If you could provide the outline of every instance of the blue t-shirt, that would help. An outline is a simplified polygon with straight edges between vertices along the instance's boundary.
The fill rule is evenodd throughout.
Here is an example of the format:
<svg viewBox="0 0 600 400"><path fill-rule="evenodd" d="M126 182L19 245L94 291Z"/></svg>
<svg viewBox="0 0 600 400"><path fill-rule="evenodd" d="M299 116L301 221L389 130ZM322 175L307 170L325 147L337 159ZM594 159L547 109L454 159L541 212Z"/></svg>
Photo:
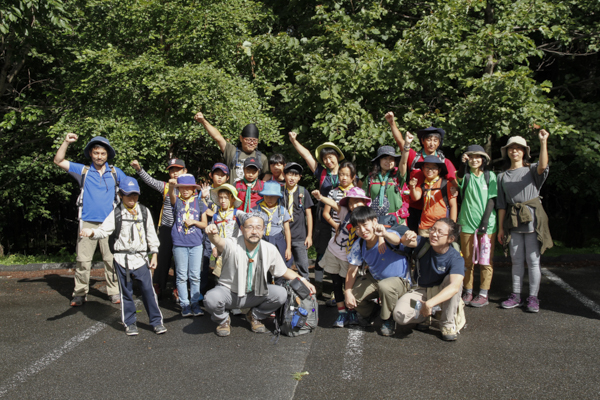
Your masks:
<svg viewBox="0 0 600 400"><path fill-rule="evenodd" d="M97 222L102 223L113 209L114 200L115 200L116 189L114 179L112 175L111 169L108 163L105 164L105 170L102 177L92 162L86 174L84 185L83 201L81 220L88 222ZM85 165L73 162L69 162L69 168L68 172L80 185L83 171ZM123 180L126 176L123 171L115 167L118 181Z"/></svg>
<svg viewBox="0 0 600 400"><path fill-rule="evenodd" d="M201 220L202 214L206 211L206 207L202 201L199 201L197 195L189 204L188 212L185 211L186 204L178 197L173 208L174 223L171 232L172 240L174 246L187 247L203 246L203 230L195 226L192 226L186 229L185 220L189 218L197 221Z"/></svg>
<svg viewBox="0 0 600 400"><path fill-rule="evenodd" d="M257 204L252 210L262 212L267 215L268 220L270 217L271 227L269 235L267 235L267 227L268 223L265 223L265 236L269 236L272 237L283 233L283 224L291 219L289 212L282 206L281 202L278 202L275 210L268 210L273 212L271 216L270 216L262 209L261 205L264 200L260 200Z"/></svg>
<svg viewBox="0 0 600 400"><path fill-rule="evenodd" d="M419 261L420 267L418 271L415 271L415 279L418 286L427 288L437 286L441 284L446 276L454 274L464 276L464 259L457 250L450 246L448 251L443 254L436 253L431 247ZM429 240L418 235L417 240L418 244L414 251L417 255L420 250Z"/></svg>
<svg viewBox="0 0 600 400"><path fill-rule="evenodd" d="M400 277L410 280L410 275L408 271L408 265L406 257L396 253L387 246L384 254L379 253L377 244L370 249L367 249L367 244L365 240L355 240L348 258L349 264L359 266L366 262L373 277L377 280L381 280L392 277ZM398 246L399 251L407 251L404 245L400 244ZM389 229L386 231L401 237L399 233L393 230Z"/></svg>

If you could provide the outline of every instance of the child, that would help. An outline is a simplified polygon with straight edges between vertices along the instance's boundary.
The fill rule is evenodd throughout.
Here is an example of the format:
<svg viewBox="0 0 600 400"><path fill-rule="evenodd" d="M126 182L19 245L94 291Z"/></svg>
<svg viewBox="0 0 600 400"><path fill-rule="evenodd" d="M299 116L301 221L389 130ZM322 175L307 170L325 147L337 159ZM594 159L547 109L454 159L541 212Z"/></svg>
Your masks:
<svg viewBox="0 0 600 400"><path fill-rule="evenodd" d="M238 192L242 203L239 209L247 213L253 208L255 208L257 203L261 198L259 192L263 190L264 186L264 182L258 179L261 169L259 161L253 157L249 157L244 162L244 176L243 180L237 181L235 187Z"/></svg>
<svg viewBox="0 0 600 400"><path fill-rule="evenodd" d="M338 187L333 189L328 193L328 197L338 203L348 192L348 191L354 187L353 183L356 176L356 168L352 162L345 161L341 163L338 171L339 185ZM332 212L330 205L324 204L322 217L332 228L332 233L335 233L339 225L340 221L337 213L334 209Z"/></svg>
<svg viewBox="0 0 600 400"><path fill-rule="evenodd" d="M410 181L409 186L411 199L416 202L423 198L423 209L417 235L424 237L429 237L429 230L437 220L449 216L455 223L457 218L457 202L451 191L450 185L443 176L448 174L445 163L435 156L426 156L424 161L416 163L416 167L420 169Z"/></svg>
<svg viewBox="0 0 600 400"><path fill-rule="evenodd" d="M549 173L547 143L549 133L542 128L539 132L540 150L539 160L537 164L529 164L530 150L525 139L519 136L511 137L506 146L501 148L502 157L506 160L506 170L498 176L498 194L497 203L499 227L498 232L498 241L502 244L508 244L512 261L513 289L510 297L500 305L507 310L522 305L521 293L525 261L527 261L529 272L529 296L526 300L526 312L539 312L539 304L538 293L541 279L540 258L547 248L551 248L553 244L548 224L548 217L544 210L539 196L540 190ZM528 216L528 220L521 219Z"/></svg>
<svg viewBox="0 0 600 400"><path fill-rule="evenodd" d="M163 194L163 204L160 213L160 218L158 226L158 236L160 243L158 255L158 264L153 276L154 289L159 299L161 298L166 289L171 263L173 245L171 235L173 220L172 208L168 194L169 186L168 182L160 181L155 179L151 176L142 168L137 160L133 160L131 164L144 183ZM187 173L185 162L180 159L174 158L169 160L167 168L170 178L174 179L183 174ZM178 297L176 289L174 289L174 297Z"/></svg>
<svg viewBox="0 0 600 400"><path fill-rule="evenodd" d="M313 196L338 212L338 215L341 221L338 225L335 234L330 240L326 251L321 261L321 263L325 271L332 275L334 294L338 311L338 316L332 327L342 328L349 324L354 325L358 324L356 312L348 313L345 306L344 287L345 281L349 266L347 259L347 255L350 251L356 239L356 228L349 224L350 219L353 210L357 207L370 206L371 200L361 188L355 187L348 191L345 197L340 200L339 204L332 199L324 197L318 190L312 192Z"/></svg>
<svg viewBox="0 0 600 400"><path fill-rule="evenodd" d="M479 308L489 304L488 299L488 292L490 288L493 272L492 259L494 251L494 243L496 239L496 213L494 209L497 192L497 181L496 176L492 171L483 171L490 161L490 157L480 145L470 145L462 157L462 165L456 175L462 198L462 205L459 217L461 248L465 262L465 272L464 287L465 291L462 297L464 304ZM491 240L490 265L480 265L480 287L479 294L473 299L473 273L474 269L473 258L474 241L479 239L486 233ZM478 237L474 237L475 231L478 231ZM465 175L468 162L468 171Z"/></svg>
<svg viewBox="0 0 600 400"><path fill-rule="evenodd" d="M236 238L240 235L238 219L246 213L239 211L238 208L241 204L241 200L237 196L237 191L231 184L224 184L211 190L212 203L216 206L215 212L212 218L213 223L216 225L219 231L219 236L223 238ZM216 259L218 256L215 246L211 244L212 254Z"/></svg>
<svg viewBox="0 0 600 400"><path fill-rule="evenodd" d="M283 189L286 183L284 173L284 168L286 164L286 158L281 154L273 154L269 159L269 166L272 176L271 180L272 180L280 184Z"/></svg>
<svg viewBox="0 0 600 400"><path fill-rule="evenodd" d="M170 180L169 195L173 209L173 213L175 218L172 230L173 248L176 270L176 281L183 317L205 315L199 304L203 297L200 291L201 266L203 251L203 235L202 231L207 225L206 208L199 198L196 191L200 186L196 184L194 176L189 174L185 174ZM191 295L188 295L187 283L189 278ZM174 192L175 187L179 188L179 197Z"/></svg>
<svg viewBox="0 0 600 400"><path fill-rule="evenodd" d="M283 195L283 204L291 216L290 225L292 253L298 273L303 277L309 279L309 263L307 250L312 246L312 237L313 223L311 207L314 205L307 189L298 185L303 169L298 163L291 162L285 165L284 174L286 183Z"/></svg>
<svg viewBox="0 0 600 400"><path fill-rule="evenodd" d="M291 217L288 211L280 202L283 196L281 193L281 186L276 182L268 181L264 183L264 188L259 194L264 198L257 203L257 206L251 210L266 213L267 219L263 240L273 244L277 247L288 268L290 268L292 264L290 221Z"/></svg>
<svg viewBox="0 0 600 400"><path fill-rule="evenodd" d="M99 227L95 229L86 228L81 230L80 236L95 239L105 238L114 233L114 243L112 251L114 255L114 265L117 273L120 289L122 313L122 321L127 335L138 335L138 330L136 324L136 308L133 298L133 284L131 278L137 280L141 287L143 303L148 314L150 324L156 334L161 334L167 331L163 324L163 318L158 305L158 300L152 284L150 269L155 269L157 265L159 242L151 214L145 207L138 203L140 192L139 186L136 180L128 176L120 180L119 189L120 205L113 210ZM148 253L152 255L150 263L146 262ZM120 223L119 233L114 231ZM119 215L119 220L115 219Z"/></svg>

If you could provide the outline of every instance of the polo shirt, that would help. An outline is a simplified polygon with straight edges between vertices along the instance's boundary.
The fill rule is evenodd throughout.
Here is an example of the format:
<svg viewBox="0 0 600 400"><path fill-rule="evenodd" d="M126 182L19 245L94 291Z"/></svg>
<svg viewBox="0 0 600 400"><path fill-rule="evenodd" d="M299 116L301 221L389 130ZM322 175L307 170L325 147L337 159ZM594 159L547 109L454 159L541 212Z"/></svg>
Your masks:
<svg viewBox="0 0 600 400"><path fill-rule="evenodd" d="M419 261L420 268L415 273L415 279L418 286L427 288L441 285L445 277L452 274L464 276L464 259L457 250L450 246L447 252L443 254L438 254L431 247ZM418 254L420 250L429 240L417 235L417 246L414 250L415 254Z"/></svg>

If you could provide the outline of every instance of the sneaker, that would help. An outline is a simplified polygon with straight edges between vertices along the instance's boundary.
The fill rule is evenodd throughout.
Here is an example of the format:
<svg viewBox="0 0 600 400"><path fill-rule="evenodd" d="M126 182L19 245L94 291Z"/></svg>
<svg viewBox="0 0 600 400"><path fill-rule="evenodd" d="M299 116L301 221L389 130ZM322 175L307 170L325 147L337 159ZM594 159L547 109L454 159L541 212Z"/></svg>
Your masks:
<svg viewBox="0 0 600 400"><path fill-rule="evenodd" d="M135 323L132 324L126 327L125 331L128 336L133 336L138 335L139 332Z"/></svg>
<svg viewBox="0 0 600 400"><path fill-rule="evenodd" d="M76 307L77 306L82 306L87 300L87 296L74 296L70 303L70 306Z"/></svg>
<svg viewBox="0 0 600 400"><path fill-rule="evenodd" d="M332 327L337 328L342 328L347 325L348 325L348 312L338 312L337 320L333 323Z"/></svg>
<svg viewBox="0 0 600 400"><path fill-rule="evenodd" d="M230 334L230 317L228 316L226 321L217 326L216 331L217 336L223 337L231 335Z"/></svg>
<svg viewBox="0 0 600 400"><path fill-rule="evenodd" d="M326 306L331 307L336 307L337 305L337 304L334 293L332 291L330 298L325 302Z"/></svg>
<svg viewBox="0 0 600 400"><path fill-rule="evenodd" d="M388 319L383 321L382 320L381 332L382 336L387 336L385 337L391 336L394 334L395 326L395 322L392 317Z"/></svg>
<svg viewBox="0 0 600 400"><path fill-rule="evenodd" d="M526 300L526 311L528 312L535 313L539 312L539 300L537 296L529 296Z"/></svg>
<svg viewBox="0 0 600 400"><path fill-rule="evenodd" d="M359 325L358 316L356 311L354 310L349 310L348 313L348 326L354 326Z"/></svg>
<svg viewBox="0 0 600 400"><path fill-rule="evenodd" d="M267 332L267 331L263 323L259 320L254 317L251 309L246 315L246 319L250 322L252 331L256 333L263 333Z"/></svg>
<svg viewBox="0 0 600 400"><path fill-rule="evenodd" d="M192 316L192 312L191 307L190 305L185 305L187 306L182 306L182 308L181 315L184 317L190 317Z"/></svg>
<svg viewBox="0 0 600 400"><path fill-rule="evenodd" d="M457 338L458 334L454 328L441 327L441 335L443 340L448 341L453 341L457 340Z"/></svg>
<svg viewBox="0 0 600 400"><path fill-rule="evenodd" d="M112 304L120 304L121 302L121 300L120 295L116 294L117 295L110 295L109 297L111 301Z"/></svg>
<svg viewBox="0 0 600 400"><path fill-rule="evenodd" d="M521 300L520 295L515 293L511 293L510 297L508 299L501 303L501 307L505 309L510 309L521 306L524 304Z"/></svg>
<svg viewBox="0 0 600 400"><path fill-rule="evenodd" d="M477 295L470 303L470 306L477 308L480 308L489 304L488 297L486 296Z"/></svg>
<svg viewBox="0 0 600 400"><path fill-rule="evenodd" d="M164 327L165 326L161 324L161 325L154 326L153 331L154 329L155 334L162 334L166 332L168 330Z"/></svg>
<svg viewBox="0 0 600 400"><path fill-rule="evenodd" d="M200 306L199 303L195 303L191 305L191 309L193 316L203 316L204 314L204 312Z"/></svg>
<svg viewBox="0 0 600 400"><path fill-rule="evenodd" d="M465 304L466 305L470 305L470 304L473 299L473 294L468 292L464 292L462 296L462 299Z"/></svg>

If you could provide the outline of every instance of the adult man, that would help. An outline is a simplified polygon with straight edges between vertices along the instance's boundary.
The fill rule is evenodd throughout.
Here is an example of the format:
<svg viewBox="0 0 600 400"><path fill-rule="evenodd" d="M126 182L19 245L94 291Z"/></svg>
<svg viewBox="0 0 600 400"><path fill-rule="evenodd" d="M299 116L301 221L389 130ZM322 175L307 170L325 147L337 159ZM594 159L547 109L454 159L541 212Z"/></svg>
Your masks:
<svg viewBox="0 0 600 400"><path fill-rule="evenodd" d="M84 150L84 156L93 161L89 167L65 160L66 151L69 145L78 140L78 135L69 132L58 150L53 162L68 173L82 186L82 191L78 200L79 212L79 230L86 228L94 229L98 227L110 213L118 202L117 191L118 182L127 176L120 169L109 165L107 161L114 158L116 153L106 138L99 136L92 138ZM97 241L89 238L78 236L77 247L77 264L75 278L75 286L71 306L80 306L86 301L89 290L89 280L92 258L98 243L103 257L107 287L107 292L113 304L120 304L119 290L113 265L113 256L109 248L108 237Z"/></svg>
<svg viewBox="0 0 600 400"><path fill-rule="evenodd" d="M219 324L215 331L218 336L228 336L230 332L230 318L228 310L246 308L251 308L246 317L251 325L252 332L265 333L266 329L261 321L284 304L286 297L286 290L282 286L267 284L267 273L270 272L275 278L282 277L288 280L299 278L314 293L314 287L292 270L287 268L278 250L274 245L262 240L267 217L264 213L254 211L240 217L242 237L221 239L216 225L212 224L207 227L205 232L222 256L222 269L218 285L207 293L204 299L204 304L207 311L212 314L212 320Z"/></svg>
<svg viewBox="0 0 600 400"><path fill-rule="evenodd" d="M239 137L241 148L237 147L226 141L218 129L211 125L204 117L202 112L198 112L194 117L197 122L202 124L211 137L216 141L223 155L226 164L230 171L230 184L235 186L235 182L244 178L243 164L245 159L249 157L254 157L259 159L261 166L264 181L270 180L272 175L269 171L269 164L266 155L260 152L257 148L259 141L259 131L255 124L249 124L244 127Z"/></svg>
<svg viewBox="0 0 600 400"><path fill-rule="evenodd" d="M442 339L449 341L456 340L458 333L465 323L461 297L462 285L464 277L464 260L456 249L450 245L459 238L459 226L449 218L441 218L430 228L429 239L418 236L418 245L414 251L417 255L417 262L415 277L417 288L402 296L397 302L393 315L396 322L402 325L413 323L421 323L432 314L434 306L440 306L441 310L440 324ZM421 303L420 314L416 315L415 306L418 302ZM428 329L427 324L423 328Z"/></svg>
<svg viewBox="0 0 600 400"><path fill-rule="evenodd" d="M348 258L350 266L345 280L345 301L348 308L353 309L364 318L370 319L373 315L375 310L375 304L372 300L379 297L381 301L380 316L382 320L381 332L384 337L393 335L395 326L392 316L392 312L399 298L409 290L411 285L410 272L406 257L393 251L392 246L402 253L409 247L415 247L417 236L415 232L405 230L402 236L395 230L388 230L382 225L377 222L377 213L369 207L357 207L352 213L350 224L356 228L356 233L361 239L354 242ZM368 266L365 275L357 279L357 271L365 262ZM378 248L378 244L380 237L386 241L385 251L381 254Z"/></svg>

